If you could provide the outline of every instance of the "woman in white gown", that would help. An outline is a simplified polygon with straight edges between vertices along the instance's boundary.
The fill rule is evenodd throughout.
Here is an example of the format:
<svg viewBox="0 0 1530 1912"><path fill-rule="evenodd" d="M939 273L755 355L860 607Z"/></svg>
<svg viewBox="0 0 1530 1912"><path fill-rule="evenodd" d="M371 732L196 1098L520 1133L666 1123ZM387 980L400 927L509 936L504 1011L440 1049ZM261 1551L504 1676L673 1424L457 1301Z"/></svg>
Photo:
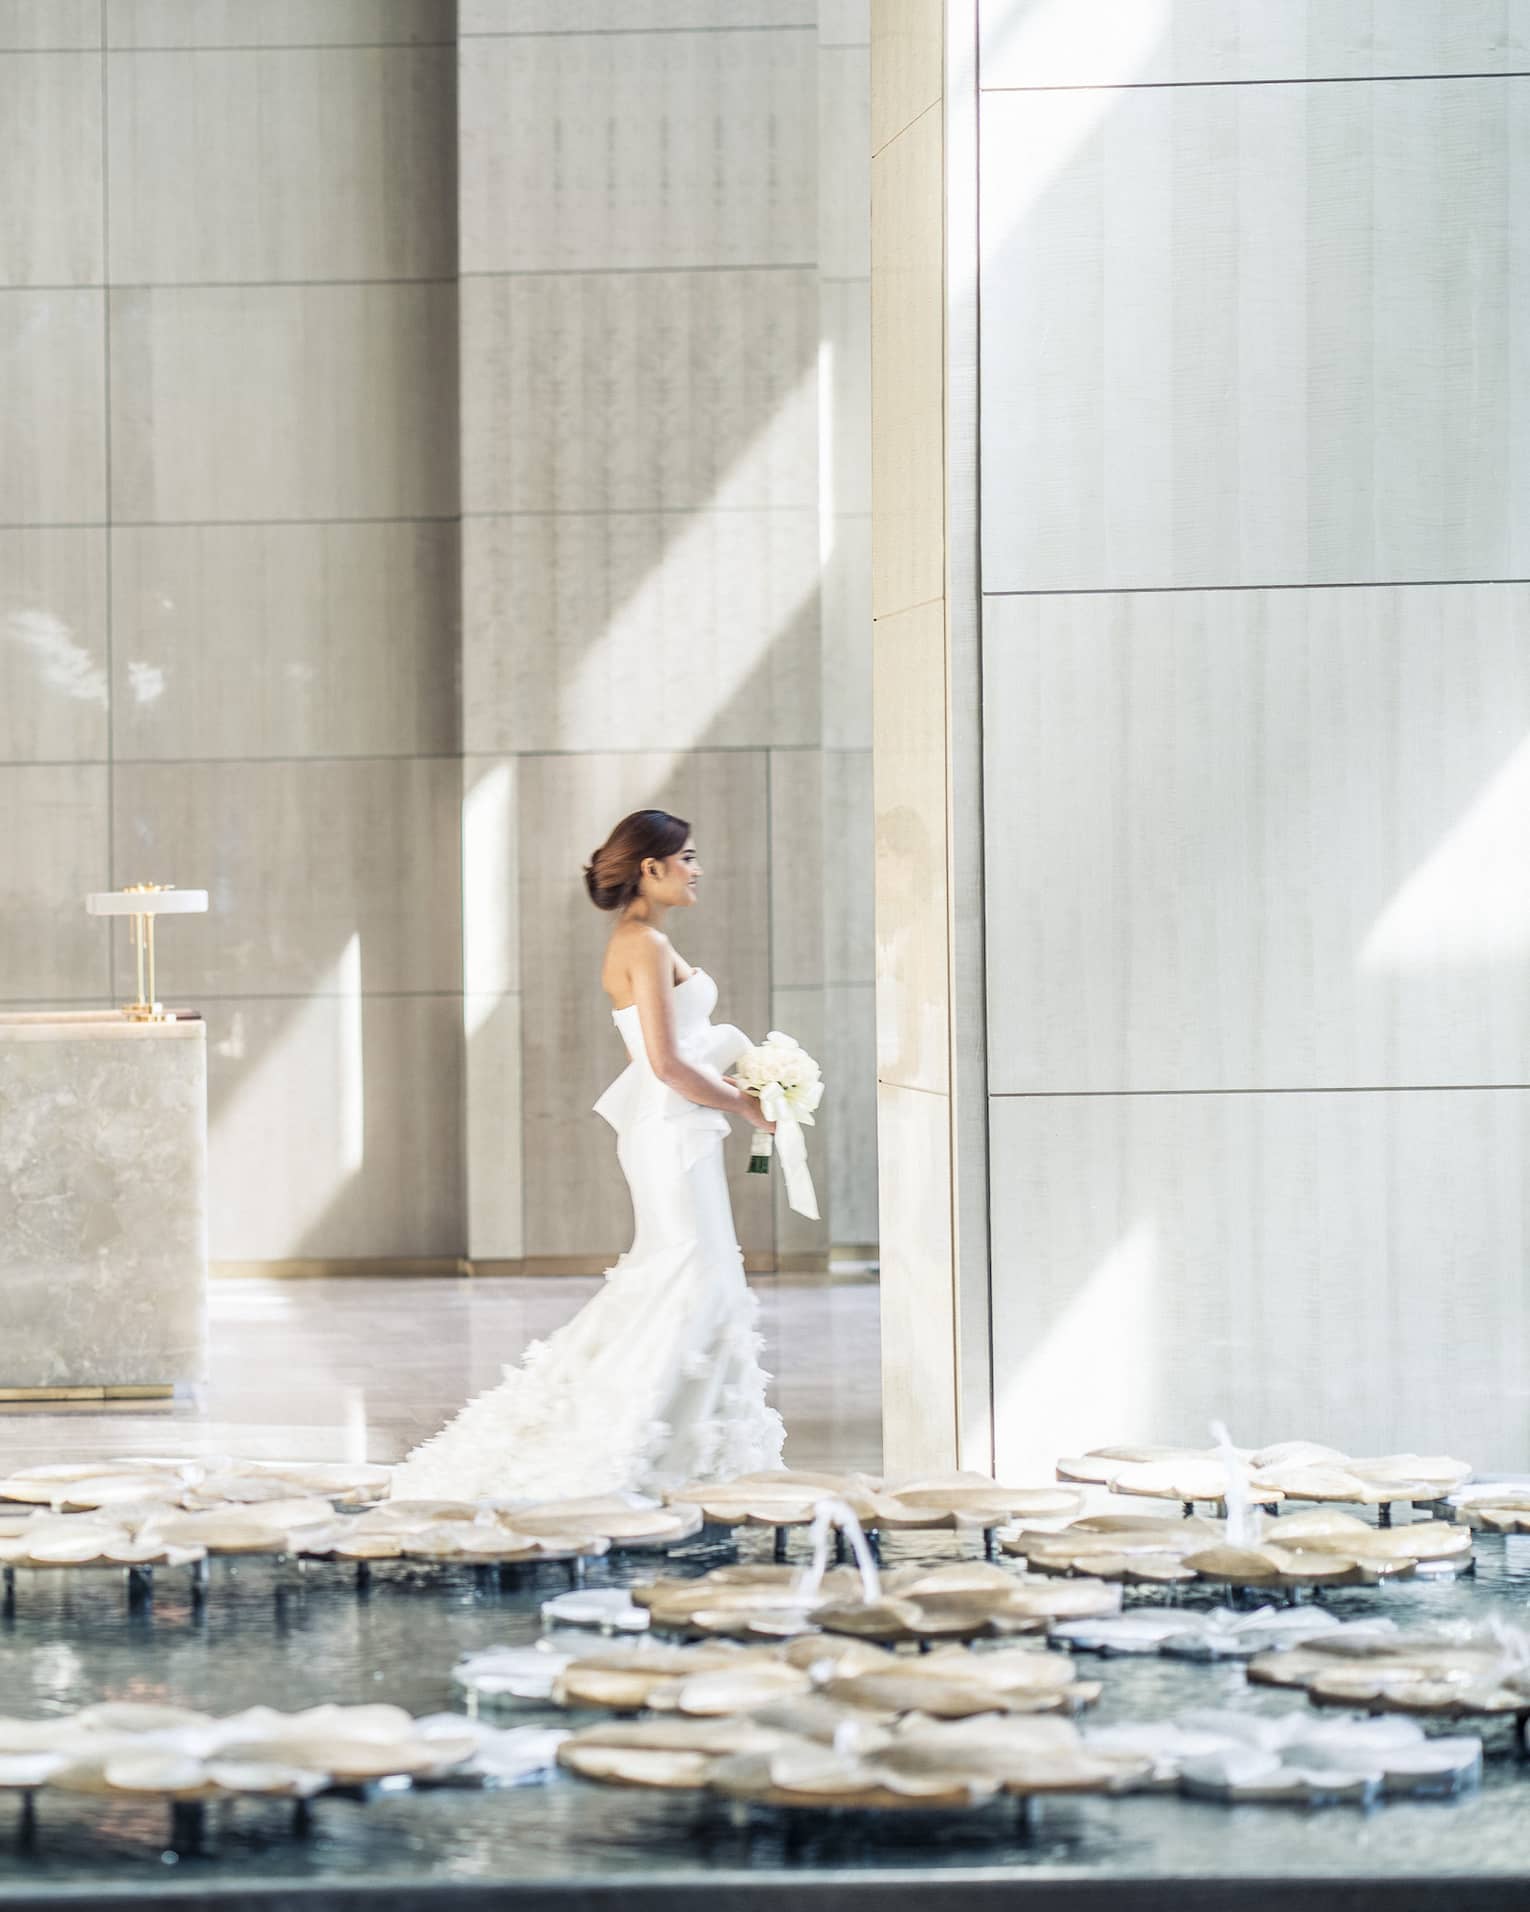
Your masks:
<svg viewBox="0 0 1530 1912"><path fill-rule="evenodd" d="M584 872L595 906L618 914L601 973L630 1065L595 1107L614 1127L636 1220L634 1244L593 1299L572 1319L409 1457L395 1472L393 1496L542 1500L631 1491L652 1492L692 1478L721 1478L780 1465L785 1429L766 1401L755 1314L733 1225L722 1151L732 1114L770 1131L757 1102L724 1077L748 1043L738 1029L710 1023L718 992L713 979L679 959L663 930L669 911L694 905L701 873L687 822L647 809L620 822Z"/></svg>

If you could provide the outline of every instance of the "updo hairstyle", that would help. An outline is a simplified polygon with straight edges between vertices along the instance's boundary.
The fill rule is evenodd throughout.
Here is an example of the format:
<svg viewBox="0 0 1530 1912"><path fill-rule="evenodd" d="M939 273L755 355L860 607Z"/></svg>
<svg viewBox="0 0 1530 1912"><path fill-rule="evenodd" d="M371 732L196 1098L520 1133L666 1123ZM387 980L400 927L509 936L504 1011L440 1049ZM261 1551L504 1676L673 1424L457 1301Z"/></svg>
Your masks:
<svg viewBox="0 0 1530 1912"><path fill-rule="evenodd" d="M616 826L585 868L584 875L589 896L597 908L607 912L623 909L639 895L644 863L649 860L664 861L680 852L691 836L691 824L662 810L646 809L628 815Z"/></svg>

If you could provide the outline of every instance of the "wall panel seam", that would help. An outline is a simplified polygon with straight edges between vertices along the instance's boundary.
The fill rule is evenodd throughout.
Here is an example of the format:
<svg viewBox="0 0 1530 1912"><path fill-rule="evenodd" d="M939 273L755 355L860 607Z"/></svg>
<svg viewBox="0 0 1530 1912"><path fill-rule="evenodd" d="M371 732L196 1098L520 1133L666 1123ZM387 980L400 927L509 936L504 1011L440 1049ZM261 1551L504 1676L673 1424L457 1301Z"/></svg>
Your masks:
<svg viewBox="0 0 1530 1912"><path fill-rule="evenodd" d="M103 505L107 534L104 540L104 630L106 692L106 855L108 888L116 888L115 721L113 631L113 581L111 524L113 503L111 352L111 320L110 299L104 288L101 303L103 381L102 399L103 451ZM110 194L110 98L109 65L105 50L109 0L101 0L100 13L102 48L100 52L101 132L99 159L101 178L101 267L104 281L109 282L111 271ZM108 1001L115 1000L116 925L109 923L105 950Z"/></svg>
<svg viewBox="0 0 1530 1912"><path fill-rule="evenodd" d="M110 293L188 290L209 290L213 291L342 288L383 286L456 286L459 274L446 275L385 275L373 277L299 278L272 276L257 279L165 280L108 280L99 286L91 285L27 288L35 290L102 290Z"/></svg>
<svg viewBox="0 0 1530 1912"><path fill-rule="evenodd" d="M817 27L813 21L797 23L775 23L679 26L675 27L643 26L584 29L545 29L464 31L457 36L459 43L471 41L500 41L530 39L587 39L669 37L706 34L710 35L774 33L812 35L816 46Z"/></svg>
<svg viewBox="0 0 1530 1912"><path fill-rule="evenodd" d="M1530 579L1518 577L1476 578L1363 579L1286 583L1210 584L1191 583L1156 586L1111 585L1001 589L983 590L983 599L1061 597L1087 595L1106 596L1287 591L1435 589L1450 587L1473 588L1530 583Z"/></svg>
<svg viewBox="0 0 1530 1912"><path fill-rule="evenodd" d="M450 283L465 280L486 281L557 277L595 277L604 278L657 275L786 272L815 272L813 261L757 261L743 260L731 263L679 261L675 263L634 266L558 266L488 269L463 269Z"/></svg>
<svg viewBox="0 0 1530 1912"><path fill-rule="evenodd" d="M1173 91L1244 87L1323 85L1330 86L1402 84L1462 80L1492 80L1530 78L1530 71L1520 70L1466 72L1300 76L1281 78L1252 78L1064 84L1049 86L985 86L980 90L986 95L1071 92L1114 93L1155 90Z"/></svg>
<svg viewBox="0 0 1530 1912"><path fill-rule="evenodd" d="M1439 1082L1419 1083L1276 1085L1257 1087L1200 1088L1066 1089L1027 1091L989 1089L989 1100L1051 1100L1218 1097L1223 1096L1356 1095L1506 1092L1522 1092L1530 1087L1530 1083L1506 1082Z"/></svg>
<svg viewBox="0 0 1530 1912"><path fill-rule="evenodd" d="M881 146L873 148L871 156L873 162L929 114L941 108L944 102L942 97L937 97L884 141Z"/></svg>
<svg viewBox="0 0 1530 1912"><path fill-rule="evenodd" d="M934 597L912 604L899 607L874 614L872 621L873 625L907 615L937 605L945 605L945 595L943 591Z"/></svg>
<svg viewBox="0 0 1530 1912"><path fill-rule="evenodd" d="M413 52L450 49L458 45L455 39L428 41L409 41L292 43L168 44L138 45L110 44L99 50L111 55L251 54L296 51L345 53L362 51Z"/></svg>

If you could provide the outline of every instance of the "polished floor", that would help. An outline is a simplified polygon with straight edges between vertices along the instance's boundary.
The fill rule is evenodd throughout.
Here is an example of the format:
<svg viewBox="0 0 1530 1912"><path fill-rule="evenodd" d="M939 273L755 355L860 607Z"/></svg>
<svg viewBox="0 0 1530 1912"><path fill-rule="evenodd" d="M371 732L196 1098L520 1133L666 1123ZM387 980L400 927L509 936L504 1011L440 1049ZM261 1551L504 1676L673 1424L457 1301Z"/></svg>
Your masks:
<svg viewBox="0 0 1530 1912"><path fill-rule="evenodd" d="M566 1321L599 1286L599 1278L527 1277L452 1280L354 1277L340 1279L219 1281L211 1286L209 1382L196 1396L147 1408L138 1402L111 1409L0 1408L0 1469L94 1454L231 1454L255 1458L345 1458L392 1462L434 1430L471 1396L495 1384L502 1368ZM755 1279L774 1399L789 1429L786 1459L794 1466L878 1467L880 1456L878 1291L871 1278L780 1276Z"/></svg>

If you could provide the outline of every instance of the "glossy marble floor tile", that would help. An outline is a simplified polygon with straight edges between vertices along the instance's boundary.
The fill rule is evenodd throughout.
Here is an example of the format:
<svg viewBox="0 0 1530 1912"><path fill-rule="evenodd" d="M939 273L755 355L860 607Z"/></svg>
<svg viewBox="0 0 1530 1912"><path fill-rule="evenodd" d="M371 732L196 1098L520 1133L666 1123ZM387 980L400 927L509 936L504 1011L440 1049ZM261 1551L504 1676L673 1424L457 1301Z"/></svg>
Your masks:
<svg viewBox="0 0 1530 1912"><path fill-rule="evenodd" d="M526 1277L453 1280L351 1277L321 1280L225 1280L211 1284L209 1381L197 1399L61 1411L50 1405L0 1406L0 1469L81 1455L227 1453L256 1458L358 1458L394 1462L518 1359L528 1344L555 1331L598 1289L598 1278ZM871 1279L774 1277L755 1280L773 1399L787 1421L789 1465L876 1469L881 1453L878 1291Z"/></svg>

